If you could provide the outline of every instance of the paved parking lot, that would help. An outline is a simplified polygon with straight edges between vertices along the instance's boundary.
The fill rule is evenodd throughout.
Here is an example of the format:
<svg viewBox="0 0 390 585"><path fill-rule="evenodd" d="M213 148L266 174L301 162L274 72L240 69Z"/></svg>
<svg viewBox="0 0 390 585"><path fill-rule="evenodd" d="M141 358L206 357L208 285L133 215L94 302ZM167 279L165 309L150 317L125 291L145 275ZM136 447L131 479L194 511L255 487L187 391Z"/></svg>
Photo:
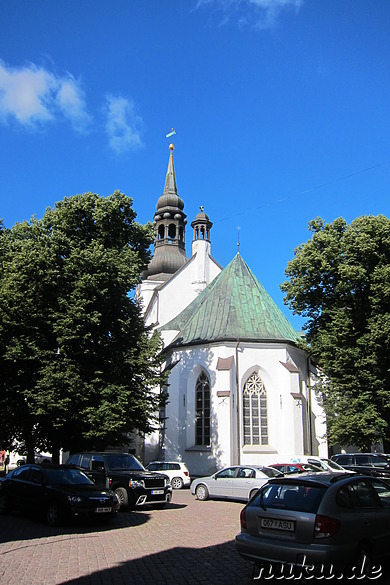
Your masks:
<svg viewBox="0 0 390 585"><path fill-rule="evenodd" d="M107 526L78 523L59 528L49 528L43 521L14 514L0 518L0 585L57 585L61 584L82 585L146 585L171 584L228 585L254 583L251 579L252 566L237 555L233 541L239 529L239 514L243 505L236 502L197 501L188 490L175 490L173 496L173 502L164 509L146 508L138 512L121 513L113 523Z"/></svg>
<svg viewBox="0 0 390 585"><path fill-rule="evenodd" d="M252 578L252 565L239 557L235 549L234 538L239 530L239 514L243 504L237 502L219 501L198 502L187 490L178 490L173 493L174 501L164 509L145 508L136 512L120 513L118 518L110 525L93 525L80 522L57 528L50 528L42 521L16 514L0 517L0 585L226 585L247 585L261 582ZM368 581L375 585L390 585L390 573L388 569L380 579ZM290 582L297 583L301 580L262 579L261 584Z"/></svg>

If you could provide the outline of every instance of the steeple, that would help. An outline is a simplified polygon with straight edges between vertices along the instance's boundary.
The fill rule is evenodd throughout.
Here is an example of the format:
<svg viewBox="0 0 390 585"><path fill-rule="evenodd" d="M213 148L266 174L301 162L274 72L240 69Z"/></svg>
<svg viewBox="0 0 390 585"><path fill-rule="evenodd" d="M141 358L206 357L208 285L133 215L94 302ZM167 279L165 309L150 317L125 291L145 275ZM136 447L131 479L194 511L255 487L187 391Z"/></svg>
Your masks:
<svg viewBox="0 0 390 585"><path fill-rule="evenodd" d="M186 215L183 210L184 208L184 202L178 195L177 190L173 156L174 144L169 144L170 154L163 195L158 199L156 212L154 216L155 235L154 248L154 253L148 268L142 275L143 279L162 281L166 281L182 266L188 261L185 250L185 226L187 222Z"/></svg>

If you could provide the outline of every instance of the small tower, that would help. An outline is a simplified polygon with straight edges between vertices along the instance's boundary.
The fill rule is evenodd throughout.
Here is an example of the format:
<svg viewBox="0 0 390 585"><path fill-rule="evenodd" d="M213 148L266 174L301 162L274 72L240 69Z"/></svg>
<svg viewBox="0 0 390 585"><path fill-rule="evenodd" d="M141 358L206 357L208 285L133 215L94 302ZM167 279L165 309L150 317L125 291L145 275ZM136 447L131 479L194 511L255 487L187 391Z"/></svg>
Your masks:
<svg viewBox="0 0 390 585"><path fill-rule="evenodd" d="M186 215L183 210L184 208L184 203L177 193L176 181L173 158L174 145L170 144L170 156L163 195L158 199L156 212L154 216L155 235L154 248L154 253L147 269L142 275L142 280L166 281L178 270L186 263L188 259L185 250L185 226L187 222Z"/></svg>
<svg viewBox="0 0 390 585"><path fill-rule="evenodd" d="M200 205L200 213L197 214L191 225L193 229L192 254L197 256L195 279L191 283L197 294L205 288L210 281L210 274L209 270L210 264L211 245L210 240L210 231L213 224L212 223L204 212L204 207Z"/></svg>

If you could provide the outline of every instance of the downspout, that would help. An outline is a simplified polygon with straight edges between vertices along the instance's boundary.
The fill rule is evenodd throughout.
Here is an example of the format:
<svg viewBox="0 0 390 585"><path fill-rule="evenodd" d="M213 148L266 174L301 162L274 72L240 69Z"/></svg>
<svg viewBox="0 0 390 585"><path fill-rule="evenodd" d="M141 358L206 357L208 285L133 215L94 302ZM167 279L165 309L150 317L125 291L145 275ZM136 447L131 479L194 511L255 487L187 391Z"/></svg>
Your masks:
<svg viewBox="0 0 390 585"><path fill-rule="evenodd" d="M310 356L307 356L307 387L308 409L308 419L309 451L309 455L312 455L312 448L313 444L312 437L313 430L312 429L312 406L311 393L310 370Z"/></svg>
<svg viewBox="0 0 390 585"><path fill-rule="evenodd" d="M238 350L240 342L241 341L237 340L236 349L235 348L236 358L236 411L237 433L237 464L240 465L240 452L241 448L240 433L240 405L239 382L239 373L238 354Z"/></svg>

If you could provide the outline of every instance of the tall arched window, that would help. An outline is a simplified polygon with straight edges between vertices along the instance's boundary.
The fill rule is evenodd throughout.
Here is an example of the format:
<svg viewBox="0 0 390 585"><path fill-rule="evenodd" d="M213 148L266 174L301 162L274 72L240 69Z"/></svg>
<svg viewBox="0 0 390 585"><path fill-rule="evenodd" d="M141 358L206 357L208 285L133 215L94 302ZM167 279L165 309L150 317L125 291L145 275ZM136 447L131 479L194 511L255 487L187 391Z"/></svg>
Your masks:
<svg viewBox="0 0 390 585"><path fill-rule="evenodd" d="M196 445L209 446L210 444L210 386L209 381L205 373L203 371L199 376L196 383L196 389L195 393L196 403L195 433L196 437Z"/></svg>
<svg viewBox="0 0 390 585"><path fill-rule="evenodd" d="M254 372L248 379L245 384L243 392L243 421L244 445L263 445L268 444L267 398L266 390L263 382L258 373Z"/></svg>

